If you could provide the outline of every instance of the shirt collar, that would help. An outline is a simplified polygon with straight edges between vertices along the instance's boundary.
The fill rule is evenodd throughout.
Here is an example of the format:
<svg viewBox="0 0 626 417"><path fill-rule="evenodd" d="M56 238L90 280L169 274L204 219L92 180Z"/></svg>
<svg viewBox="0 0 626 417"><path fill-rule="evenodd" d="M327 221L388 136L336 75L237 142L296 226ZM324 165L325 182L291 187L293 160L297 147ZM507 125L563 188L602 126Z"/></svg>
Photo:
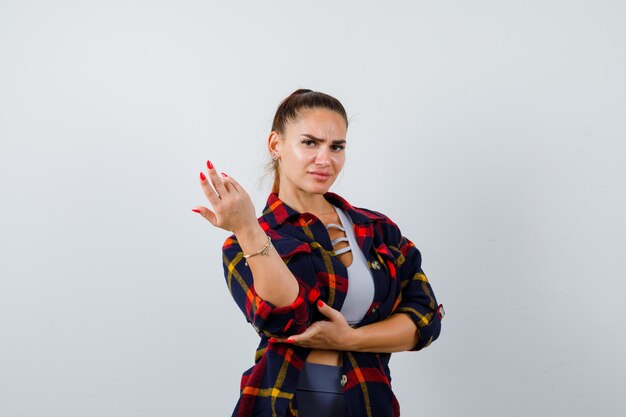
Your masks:
<svg viewBox="0 0 626 417"><path fill-rule="evenodd" d="M265 207L262 214L263 221L271 228L276 228L288 220L295 219L303 215L279 199L278 194L273 192L269 196ZM362 224L377 220L385 220L384 216L375 212L359 208L353 206L337 194L330 192L324 193L324 198L332 204L341 209L349 216L354 224Z"/></svg>

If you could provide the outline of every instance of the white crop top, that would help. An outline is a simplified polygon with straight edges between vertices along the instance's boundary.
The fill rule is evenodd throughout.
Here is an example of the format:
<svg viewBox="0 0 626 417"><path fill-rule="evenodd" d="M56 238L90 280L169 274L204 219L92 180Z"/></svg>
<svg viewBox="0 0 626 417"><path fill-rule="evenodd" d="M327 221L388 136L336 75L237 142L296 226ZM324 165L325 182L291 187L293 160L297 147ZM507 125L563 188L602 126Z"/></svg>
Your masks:
<svg viewBox="0 0 626 417"><path fill-rule="evenodd" d="M350 325L355 325L363 319L369 308L374 298L374 287L373 278L366 259L356 240L351 219L344 211L337 207L333 206L339 217L342 225L332 224L326 225L327 229L334 228L344 232L347 236L335 239L331 242L333 246L342 241L348 242L348 246L334 251L338 255L351 250L353 257L352 263L347 267L348 283L348 288L346 298L340 311L344 316Z"/></svg>

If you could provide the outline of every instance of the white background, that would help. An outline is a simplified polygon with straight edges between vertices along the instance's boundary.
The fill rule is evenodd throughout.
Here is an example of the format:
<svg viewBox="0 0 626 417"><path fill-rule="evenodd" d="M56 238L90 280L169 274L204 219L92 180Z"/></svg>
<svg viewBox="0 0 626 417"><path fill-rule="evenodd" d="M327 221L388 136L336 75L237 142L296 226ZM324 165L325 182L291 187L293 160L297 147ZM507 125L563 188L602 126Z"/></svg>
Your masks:
<svg viewBox="0 0 626 417"><path fill-rule="evenodd" d="M422 250L425 270L447 313L439 340L421 352L395 354L392 359L393 384L405 416L623 416L626 348L623 266L626 253L626 24L624 1L414 1L408 2L322 1L37 1L0 0L0 417L197 417L230 415L238 394L240 372L252 365L257 338L230 297L223 278L220 247L228 233L214 228L189 208L207 203L196 180L207 159L242 183L253 196L259 213L263 207L271 182L261 180L268 157L264 148L276 105L296 88L311 88L339 97L350 115L348 159L343 176L333 189L353 204L387 213Z"/></svg>

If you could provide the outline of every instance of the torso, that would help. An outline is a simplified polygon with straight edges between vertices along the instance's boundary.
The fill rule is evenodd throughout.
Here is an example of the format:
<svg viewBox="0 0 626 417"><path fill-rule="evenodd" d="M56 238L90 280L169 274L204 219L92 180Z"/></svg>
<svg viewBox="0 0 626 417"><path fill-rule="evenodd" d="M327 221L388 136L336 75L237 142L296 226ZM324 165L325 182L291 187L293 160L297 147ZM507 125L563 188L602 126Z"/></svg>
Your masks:
<svg viewBox="0 0 626 417"><path fill-rule="evenodd" d="M307 358L307 362L336 366L342 365L341 352L337 350L317 349L312 349ZM332 223L341 225L341 222L337 214L334 210L318 217L325 225ZM346 267L351 265L353 259L352 250L336 256ZM334 228L328 229L328 231L331 242L335 238L346 236L344 232ZM338 242L334 248L335 249L339 249L349 245L347 242Z"/></svg>

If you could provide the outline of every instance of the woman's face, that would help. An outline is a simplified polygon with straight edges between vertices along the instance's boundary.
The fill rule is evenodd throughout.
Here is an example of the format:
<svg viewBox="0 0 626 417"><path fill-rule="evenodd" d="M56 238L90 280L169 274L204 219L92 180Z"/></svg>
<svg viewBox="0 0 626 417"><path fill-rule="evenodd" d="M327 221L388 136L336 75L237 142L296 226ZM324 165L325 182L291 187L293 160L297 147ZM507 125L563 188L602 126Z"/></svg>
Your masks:
<svg viewBox="0 0 626 417"><path fill-rule="evenodd" d="M269 141L270 151L274 151L279 156L280 176L280 184L281 190L294 189L313 194L322 194L327 192L339 174L344 165L347 127L343 118L339 113L325 109L304 109L299 113L297 118L286 125L284 134L272 134Z"/></svg>

